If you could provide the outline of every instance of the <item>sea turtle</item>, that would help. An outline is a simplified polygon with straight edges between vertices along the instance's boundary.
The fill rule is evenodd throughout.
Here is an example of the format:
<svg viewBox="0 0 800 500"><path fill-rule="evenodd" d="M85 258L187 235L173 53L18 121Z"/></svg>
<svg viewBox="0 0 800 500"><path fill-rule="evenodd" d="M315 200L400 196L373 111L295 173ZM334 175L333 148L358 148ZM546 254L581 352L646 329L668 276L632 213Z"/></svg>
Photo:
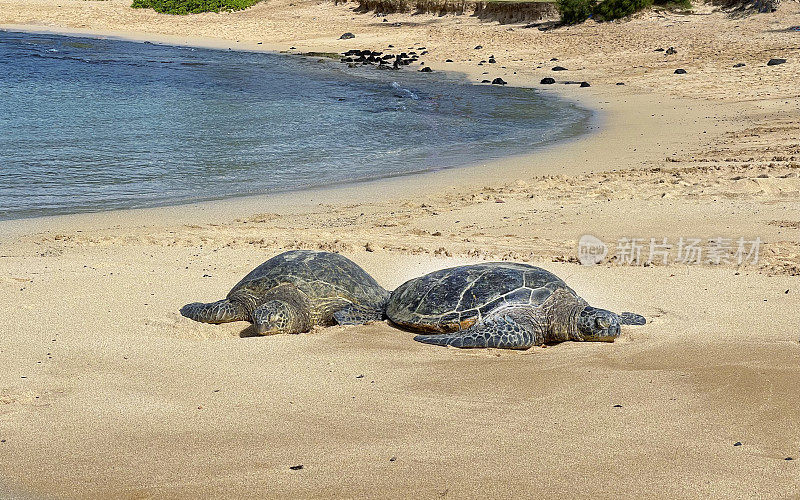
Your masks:
<svg viewBox="0 0 800 500"><path fill-rule="evenodd" d="M389 293L359 266L350 260L336 253L305 250L292 250L280 254L268 260L253 270L231 289L226 299L211 303L190 303L179 310L183 316L201 322L215 324L236 321L251 321L259 335L308 332L314 325L329 326L337 323L341 325L360 324L370 321L383 319L385 306Z"/></svg>
<svg viewBox="0 0 800 500"><path fill-rule="evenodd" d="M645 324L645 317L631 313L617 314L590 306L560 279L546 270L527 264L497 262L462 266L437 271L408 281L391 293L386 314L391 321L401 327L421 333L414 339L424 343L465 348L482 347L525 349L535 345L569 340L584 341L613 341L620 333L620 324Z"/></svg>

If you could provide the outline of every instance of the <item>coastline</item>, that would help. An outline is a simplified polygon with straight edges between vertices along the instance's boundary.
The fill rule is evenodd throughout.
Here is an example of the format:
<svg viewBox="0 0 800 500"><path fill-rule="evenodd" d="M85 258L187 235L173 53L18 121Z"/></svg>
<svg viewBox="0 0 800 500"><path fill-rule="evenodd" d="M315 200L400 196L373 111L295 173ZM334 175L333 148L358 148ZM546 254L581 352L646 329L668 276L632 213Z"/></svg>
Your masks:
<svg viewBox="0 0 800 500"><path fill-rule="evenodd" d="M217 222L250 215L260 210L276 211L309 209L320 204L345 204L357 201L369 203L389 199L399 200L409 197L424 197L451 189L475 189L498 183L492 179L512 180L549 175L574 175L601 171L612 162L606 157L597 157L604 144L613 144L624 151L635 152L650 145L628 134L628 125L646 120L644 114L660 114L663 118L644 124L647 136L654 137L652 131L667 128L679 128L694 136L701 129L710 127L709 117L702 118L703 111L696 110L697 103L689 99L666 98L654 104L648 95L626 94L624 102L614 101L613 91L598 92L567 85L545 87L530 79L521 79L511 85L532 88L553 98L573 103L592 113L586 132L578 136L560 140L526 153L485 162L369 180L360 180L329 186L234 197L224 199L172 204L162 206L59 215L0 221L0 235L7 236L24 234L33 231L54 231L77 227L98 228L103 225L117 225L124 220L177 223L200 222ZM150 33L70 29L44 26L0 25L0 29L31 33L41 33L155 43L222 50L242 50L303 57L301 53L288 54L285 47L273 47L206 38L187 39ZM480 76L479 72L464 65L438 65L437 71L444 71L474 79ZM619 169L630 168L630 164L622 164ZM644 152L639 152L637 159L642 158ZM205 218L197 219L199 211ZM326 46L317 50L331 50Z"/></svg>
<svg viewBox="0 0 800 500"><path fill-rule="evenodd" d="M779 26L800 23L800 5L785 2L778 13L732 19L720 13L687 17L653 11L623 23L581 25L546 32L480 21L467 16L391 15L400 27L332 3L275 0L238 13L175 18L127 9L128 0L0 0L0 27L16 23L120 34L120 25L183 40L215 34L268 50L333 51L425 42L434 71L453 70L479 81L486 70L514 85L536 86L555 57L590 88L558 84L541 89L594 110L601 121L590 134L519 158L333 188L156 208L0 222L0 312L7 334L0 342L0 491L59 497L288 497L599 497L794 496L800 453L800 345L798 341L800 253L800 95L791 84L800 74L800 58L770 69L761 60L791 45ZM316 329L308 334L249 338L246 322L207 326L179 316L185 302L219 300L242 276L271 256L294 247L336 251L354 260L389 290L422 273L460 264L496 260L527 262L552 270L593 306L644 314L648 324L626 329L615 343L565 343L526 351L445 349L413 342L413 335L385 323ZM611 247L621 239L737 238L763 240L757 264L675 262L631 265L613 261L590 267L577 264L575 245L582 234L593 234ZM500 67L476 66L475 45L496 53ZM670 60L652 50L673 45L679 50ZM343 31L355 32L356 40L337 41ZM739 59L747 63L746 73L731 68ZM672 72L678 64L689 72L680 79Z"/></svg>
<svg viewBox="0 0 800 500"><path fill-rule="evenodd" d="M32 228L64 228L100 219L117 221L127 218L138 220L176 220L181 212L200 212L212 213L215 221L245 216L254 213L257 207L269 207L272 211L281 207L306 208L321 203L345 203L354 201L373 202L389 198L400 199L412 194L423 196L438 192L447 187L473 187L478 184L471 180L485 175L518 177L531 175L543 163L537 158L543 153L556 153L559 158L568 156L556 151L576 141L586 140L604 128L606 119L598 103L591 97L581 103L581 96L567 92L550 92L546 97L575 105L590 113L583 131L578 134L533 147L528 153L506 154L503 158L374 178L350 180L322 186L312 186L254 194L243 194L214 199L171 202L167 201L151 207L139 207L19 218L0 221L0 236L20 235ZM272 50L259 45L247 47L235 46L224 40L207 39L180 39L144 33L122 33L85 30L60 29L44 26L32 26L0 25L0 30L36 34L49 34L100 39L110 39L140 43L144 42L175 46L264 53L286 57L310 57L300 53L289 53L284 50ZM443 68L455 82L469 84L467 75L455 70ZM590 167L568 171L572 173L588 171ZM524 82L520 87L533 88L532 82ZM339 61L325 61L339 69ZM541 174L553 173L544 169Z"/></svg>

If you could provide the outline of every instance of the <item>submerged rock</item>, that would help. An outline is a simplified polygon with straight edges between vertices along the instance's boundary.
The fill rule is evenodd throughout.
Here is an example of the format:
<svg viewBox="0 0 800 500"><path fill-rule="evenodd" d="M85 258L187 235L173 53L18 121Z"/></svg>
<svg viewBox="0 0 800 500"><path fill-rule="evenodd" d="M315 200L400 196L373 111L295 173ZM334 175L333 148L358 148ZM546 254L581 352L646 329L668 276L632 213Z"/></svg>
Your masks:
<svg viewBox="0 0 800 500"><path fill-rule="evenodd" d="M503 78L498 78L493 79L491 83L494 85L505 85L508 83L502 79Z"/></svg>

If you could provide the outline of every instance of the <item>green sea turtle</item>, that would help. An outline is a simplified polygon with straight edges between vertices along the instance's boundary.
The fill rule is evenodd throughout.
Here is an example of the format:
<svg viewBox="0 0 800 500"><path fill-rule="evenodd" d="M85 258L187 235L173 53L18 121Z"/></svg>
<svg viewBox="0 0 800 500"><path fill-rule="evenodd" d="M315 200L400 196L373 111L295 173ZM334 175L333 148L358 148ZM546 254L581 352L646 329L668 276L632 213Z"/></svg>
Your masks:
<svg viewBox="0 0 800 500"><path fill-rule="evenodd" d="M408 281L391 293L386 314L393 323L421 334L414 339L423 343L464 348L483 347L522 349L547 343L571 340L580 341L613 341L620 333L620 324L645 324L645 317L631 313L618 314L590 306L560 279L546 270L526 264L497 262L463 266L441 270Z"/></svg>
<svg viewBox="0 0 800 500"><path fill-rule="evenodd" d="M307 332L314 326L362 324L370 321L383 319L385 304L389 295L375 280L354 262L336 253L305 250L292 250L275 256L254 269L232 288L225 299L211 303L190 303L179 310L183 316L200 322L217 324L235 321L251 321L259 335Z"/></svg>

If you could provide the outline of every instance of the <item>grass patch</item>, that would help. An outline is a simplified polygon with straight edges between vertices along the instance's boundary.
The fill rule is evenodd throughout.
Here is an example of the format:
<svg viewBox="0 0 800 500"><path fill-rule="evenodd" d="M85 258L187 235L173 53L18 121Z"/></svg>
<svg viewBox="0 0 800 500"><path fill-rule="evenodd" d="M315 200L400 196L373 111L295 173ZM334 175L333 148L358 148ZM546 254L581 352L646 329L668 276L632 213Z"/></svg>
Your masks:
<svg viewBox="0 0 800 500"><path fill-rule="evenodd" d="M179 15L193 14L207 12L235 11L245 9L259 2L261 0L133 0L132 8L151 8L161 13Z"/></svg>

